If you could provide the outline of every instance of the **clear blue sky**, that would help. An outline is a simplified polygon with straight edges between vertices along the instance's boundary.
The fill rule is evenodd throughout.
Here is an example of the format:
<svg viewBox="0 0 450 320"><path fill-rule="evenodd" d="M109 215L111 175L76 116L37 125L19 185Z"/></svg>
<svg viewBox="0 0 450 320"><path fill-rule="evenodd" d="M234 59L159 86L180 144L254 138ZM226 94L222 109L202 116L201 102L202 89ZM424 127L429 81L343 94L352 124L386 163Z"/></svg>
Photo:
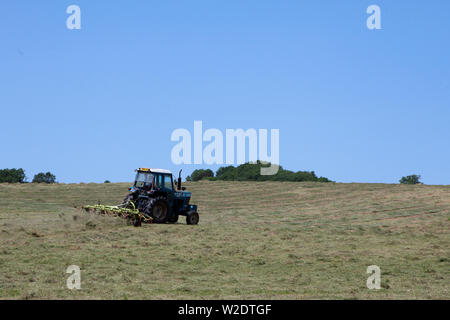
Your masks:
<svg viewBox="0 0 450 320"><path fill-rule="evenodd" d="M23 167L30 180L37 171L52 171L60 182L78 182L129 181L133 179L133 170L139 166L161 167L175 171L180 168L172 164L170 154L175 143L170 141L172 130L179 128L193 129L193 120L202 120L204 128L268 128L280 128L280 163L289 170L315 170L317 174L341 182L373 182L396 183L401 176L416 173L428 184L450 184L450 1L313 0L140 1L1 1L0 8L0 112L0 168ZM82 30L66 29L66 8L72 4L81 6ZM380 5L382 30L368 30L366 8L372 4ZM198 167L182 166L187 174Z"/></svg>

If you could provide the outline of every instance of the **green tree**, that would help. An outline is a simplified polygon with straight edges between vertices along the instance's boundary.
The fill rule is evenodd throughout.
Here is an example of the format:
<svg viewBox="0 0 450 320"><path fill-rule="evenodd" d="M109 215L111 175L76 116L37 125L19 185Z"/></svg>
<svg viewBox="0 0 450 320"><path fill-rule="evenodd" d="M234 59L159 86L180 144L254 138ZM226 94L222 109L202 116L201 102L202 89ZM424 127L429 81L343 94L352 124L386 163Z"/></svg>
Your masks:
<svg viewBox="0 0 450 320"><path fill-rule="evenodd" d="M192 181L198 181L204 179L202 178L214 177L214 173L212 170L208 169L198 169L193 171L190 177Z"/></svg>
<svg viewBox="0 0 450 320"><path fill-rule="evenodd" d="M413 184L418 184L422 183L420 181L421 176L419 175L417 175L413 174L415 175L411 175L404 177L403 177L399 180L400 184L410 184L415 185Z"/></svg>
<svg viewBox="0 0 450 320"><path fill-rule="evenodd" d="M24 183L26 178L24 170L21 168L17 169L4 169L0 170L0 183Z"/></svg>
<svg viewBox="0 0 450 320"><path fill-rule="evenodd" d="M49 172L45 173L42 172L35 175L32 181L32 183L45 183L50 184L55 183L56 178L53 174Z"/></svg>
<svg viewBox="0 0 450 320"><path fill-rule="evenodd" d="M216 172L216 178L220 180L231 181L236 180L236 174L237 176L236 169L236 168L232 166L229 166L225 167L220 167Z"/></svg>

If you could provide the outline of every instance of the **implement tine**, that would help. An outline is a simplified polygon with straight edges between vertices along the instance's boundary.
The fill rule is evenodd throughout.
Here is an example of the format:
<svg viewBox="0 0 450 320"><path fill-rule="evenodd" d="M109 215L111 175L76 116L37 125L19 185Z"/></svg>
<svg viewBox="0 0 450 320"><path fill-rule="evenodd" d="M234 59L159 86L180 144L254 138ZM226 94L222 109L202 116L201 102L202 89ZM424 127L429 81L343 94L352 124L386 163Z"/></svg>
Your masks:
<svg viewBox="0 0 450 320"><path fill-rule="evenodd" d="M99 204L91 206L89 205L83 206L82 209L90 213L95 212L99 214L118 216L126 219L139 220L146 223L151 223L152 219L146 217L137 209L132 201L130 201L124 206L107 206Z"/></svg>

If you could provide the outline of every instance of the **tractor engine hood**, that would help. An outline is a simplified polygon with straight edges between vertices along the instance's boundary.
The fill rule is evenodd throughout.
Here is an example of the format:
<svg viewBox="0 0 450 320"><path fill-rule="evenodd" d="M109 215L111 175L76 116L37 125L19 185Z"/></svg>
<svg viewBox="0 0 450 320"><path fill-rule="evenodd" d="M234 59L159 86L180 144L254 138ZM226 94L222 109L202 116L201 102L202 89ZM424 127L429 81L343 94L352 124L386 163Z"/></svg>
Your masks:
<svg viewBox="0 0 450 320"><path fill-rule="evenodd" d="M185 199L187 198L191 198L191 192L185 191L177 191L173 193L176 198L181 198Z"/></svg>

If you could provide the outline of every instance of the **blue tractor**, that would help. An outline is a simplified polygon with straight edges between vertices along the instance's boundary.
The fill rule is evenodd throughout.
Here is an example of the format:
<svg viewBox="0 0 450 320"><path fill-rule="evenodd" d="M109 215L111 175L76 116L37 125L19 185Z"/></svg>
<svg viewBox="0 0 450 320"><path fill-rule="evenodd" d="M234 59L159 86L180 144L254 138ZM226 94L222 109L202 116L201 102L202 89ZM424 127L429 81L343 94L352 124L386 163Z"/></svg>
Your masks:
<svg viewBox="0 0 450 320"><path fill-rule="evenodd" d="M187 191L181 185L181 170L176 184L177 188L175 188L172 174L169 170L159 169L140 168L136 170L137 174L133 185L129 190L130 192L124 200L123 207L131 206L137 208L142 215L147 218L151 218L151 221L155 223L176 223L180 215L186 217L186 223L192 225L198 224L199 220L199 216L197 210L197 206L189 203L191 198L191 193ZM141 225L141 220L137 220L133 223L137 226Z"/></svg>

